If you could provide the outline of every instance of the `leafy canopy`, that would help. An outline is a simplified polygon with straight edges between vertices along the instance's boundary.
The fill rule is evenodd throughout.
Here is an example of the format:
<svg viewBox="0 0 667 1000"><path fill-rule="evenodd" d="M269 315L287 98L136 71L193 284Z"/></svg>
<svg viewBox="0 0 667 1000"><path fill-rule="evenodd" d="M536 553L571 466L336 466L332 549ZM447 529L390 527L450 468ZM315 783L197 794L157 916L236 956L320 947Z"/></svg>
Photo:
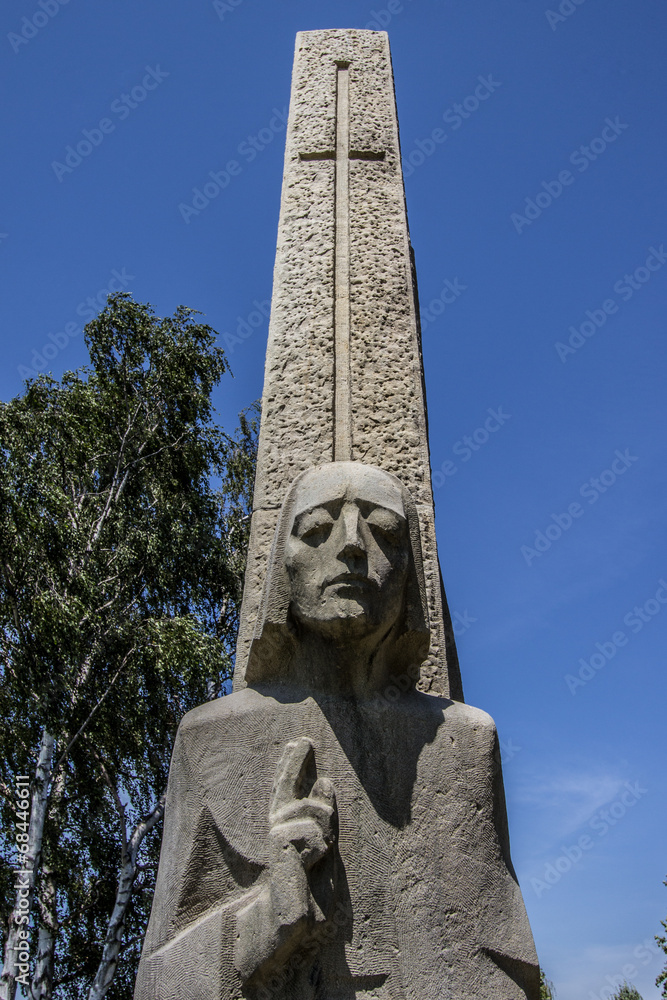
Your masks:
<svg viewBox="0 0 667 1000"><path fill-rule="evenodd" d="M617 992L613 994L612 1000L642 1000L642 997L634 987L626 981L620 987Z"/></svg>
<svg viewBox="0 0 667 1000"><path fill-rule="evenodd" d="M233 438L214 425L211 392L229 368L214 331L183 306L166 319L120 292L85 330L91 365L57 380L45 375L27 384L24 394L0 406L0 706L6 723L0 735L0 807L3 831L14 827L13 775L33 773L43 731L55 736L56 747L37 896L40 923L55 922L57 996L82 997L99 960L123 850L124 831L149 811L165 787L174 732L185 711L220 692L231 671L244 573L256 440L256 416L241 416L241 427ZM137 891L127 919L127 934L140 942L148 913L159 840L159 828L146 841ZM13 896L12 841L3 838L0 877L5 902L1 914L5 928ZM109 996L130 997L137 946L124 974L122 969Z"/></svg>

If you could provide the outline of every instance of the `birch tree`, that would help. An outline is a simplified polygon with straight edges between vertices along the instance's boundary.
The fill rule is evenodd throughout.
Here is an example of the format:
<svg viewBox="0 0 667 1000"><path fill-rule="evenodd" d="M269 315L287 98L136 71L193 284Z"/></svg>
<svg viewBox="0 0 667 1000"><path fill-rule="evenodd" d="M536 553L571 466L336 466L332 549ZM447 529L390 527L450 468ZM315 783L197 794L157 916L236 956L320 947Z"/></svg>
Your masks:
<svg viewBox="0 0 667 1000"><path fill-rule="evenodd" d="M540 966L540 1000L554 1000L555 996L553 984L547 979L543 969Z"/></svg>
<svg viewBox="0 0 667 1000"><path fill-rule="evenodd" d="M171 745L178 722L187 709L221 692L230 671L241 594L254 463L255 421L246 415L233 438L214 425L211 394L229 368L212 330L183 307L164 320L121 292L85 330L91 365L58 381L45 375L27 384L25 393L0 407L0 703L5 718L0 775L4 963L0 986L0 1000L14 1000L19 975L24 993L36 998L129 997L150 903ZM20 817L17 776L29 777L29 817ZM29 952L29 974L15 960Z"/></svg>
<svg viewBox="0 0 667 1000"><path fill-rule="evenodd" d="M656 979L656 987L662 987L661 994L662 998L667 998L667 962L662 970ZM665 935L656 935L655 939L657 943L667 956L667 934ZM667 933L667 918L661 922L663 928ZM663 884L667 887L667 879Z"/></svg>

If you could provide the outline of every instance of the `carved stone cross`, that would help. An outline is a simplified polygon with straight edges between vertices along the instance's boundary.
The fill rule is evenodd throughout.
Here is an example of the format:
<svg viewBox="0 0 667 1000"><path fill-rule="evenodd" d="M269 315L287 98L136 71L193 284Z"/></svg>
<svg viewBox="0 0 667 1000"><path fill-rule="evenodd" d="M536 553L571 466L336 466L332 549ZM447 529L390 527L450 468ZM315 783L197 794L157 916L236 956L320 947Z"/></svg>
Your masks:
<svg viewBox="0 0 667 1000"><path fill-rule="evenodd" d="M335 206L334 349L334 417L335 425L333 455L335 461L349 461L351 456L350 389L350 301L349 234L349 159L383 161L385 156L385 151L367 151L351 150L349 144L350 123L349 62L337 61L336 107L336 150L299 153L303 161L335 160Z"/></svg>

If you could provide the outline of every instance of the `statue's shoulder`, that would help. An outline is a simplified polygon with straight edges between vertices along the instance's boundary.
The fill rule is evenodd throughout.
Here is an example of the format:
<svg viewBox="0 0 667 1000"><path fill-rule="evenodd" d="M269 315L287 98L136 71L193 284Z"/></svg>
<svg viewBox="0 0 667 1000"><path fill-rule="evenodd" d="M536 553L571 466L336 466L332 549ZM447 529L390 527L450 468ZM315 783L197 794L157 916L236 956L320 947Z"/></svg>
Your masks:
<svg viewBox="0 0 667 1000"><path fill-rule="evenodd" d="M426 717L440 716L445 724L444 731L455 730L475 735L482 740L494 740L496 736L496 727L493 718L485 711L462 702L456 701L443 697L414 692L414 697L410 699L410 711Z"/></svg>
<svg viewBox="0 0 667 1000"><path fill-rule="evenodd" d="M450 708L448 710L460 725L477 730L495 733L496 729L495 723L492 717L485 711L462 702L454 701L449 701Z"/></svg>
<svg viewBox="0 0 667 1000"><path fill-rule="evenodd" d="M207 702L189 711L183 718L179 727L181 735L186 736L208 728L215 727L219 724L252 715L256 717L272 711L273 699L269 698L250 688L246 688L241 690Z"/></svg>

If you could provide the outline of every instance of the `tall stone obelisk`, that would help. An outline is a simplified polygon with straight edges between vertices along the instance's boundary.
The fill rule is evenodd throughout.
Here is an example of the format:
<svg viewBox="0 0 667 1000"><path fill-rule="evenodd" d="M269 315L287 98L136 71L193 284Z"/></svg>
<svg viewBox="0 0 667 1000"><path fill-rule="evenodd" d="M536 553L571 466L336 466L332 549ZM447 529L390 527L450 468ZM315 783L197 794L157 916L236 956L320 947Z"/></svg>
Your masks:
<svg viewBox="0 0 667 1000"><path fill-rule="evenodd" d="M299 472L325 462L353 460L375 465L400 477L416 501L420 523L432 639L429 654L421 669L421 689L463 700L451 622L442 585L436 546L418 306L402 176L398 127L387 33L356 30L308 31L297 35L265 375L252 526L236 662L235 689L242 687L270 550L280 506L290 483Z"/></svg>

